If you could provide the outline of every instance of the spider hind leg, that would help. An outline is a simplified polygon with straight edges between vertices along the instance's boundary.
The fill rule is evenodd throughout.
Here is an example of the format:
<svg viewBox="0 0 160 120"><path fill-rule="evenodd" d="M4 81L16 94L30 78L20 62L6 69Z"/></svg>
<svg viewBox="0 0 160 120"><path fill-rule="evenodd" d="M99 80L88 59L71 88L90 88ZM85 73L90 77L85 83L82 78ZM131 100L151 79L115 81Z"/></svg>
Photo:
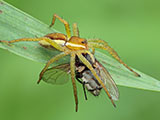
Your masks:
<svg viewBox="0 0 160 120"><path fill-rule="evenodd" d="M59 54L50 59L42 70L39 76L39 81L38 79L37 84L39 84L41 80L43 75L50 65L50 64L54 63L54 62L59 60L61 58L69 54L67 53L62 52L62 53Z"/></svg>

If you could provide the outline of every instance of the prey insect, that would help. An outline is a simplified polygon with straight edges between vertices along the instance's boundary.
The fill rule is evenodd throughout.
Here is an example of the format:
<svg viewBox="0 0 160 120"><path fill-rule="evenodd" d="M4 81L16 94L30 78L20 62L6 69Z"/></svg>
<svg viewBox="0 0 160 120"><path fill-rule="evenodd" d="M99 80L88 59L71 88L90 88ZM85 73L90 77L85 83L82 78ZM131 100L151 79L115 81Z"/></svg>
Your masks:
<svg viewBox="0 0 160 120"><path fill-rule="evenodd" d="M90 92L95 96L101 95L100 94L100 93L103 87L101 85L98 81L93 75L89 69L76 57L76 65L75 63L76 69L76 75L75 73L76 78L83 86L83 87L85 98L87 101L86 89ZM66 83L69 79L70 71L70 67L69 63L65 63L67 64L63 64L52 67L48 69L47 69L42 78L45 82L55 85L56 84L62 84ZM108 71L96 60L95 60L94 64L91 60L88 54L84 54L86 55L83 55L90 63L102 81L106 86L108 90L109 93L114 101L117 101L119 97L119 94L118 89L116 85Z"/></svg>
<svg viewBox="0 0 160 120"><path fill-rule="evenodd" d="M102 88L103 88L102 86L94 76L90 70L78 59L76 59L76 78L83 86L85 97L86 101L87 100L87 96L85 90L85 86L87 89L87 90L91 92L94 96L98 96L100 93ZM98 60L95 59L95 60L94 64L91 60L90 56L87 54L83 54L83 55L90 63L96 72L96 73L100 78L105 85L106 85L106 89L107 88L109 93L114 101L117 101L119 98L119 94L118 89L114 81L108 71L104 68L102 64L100 64Z"/></svg>
<svg viewBox="0 0 160 120"><path fill-rule="evenodd" d="M89 40L80 37L79 35L79 31L77 26L78 25L74 23L73 26L73 36L71 36L71 32L70 28L69 23L60 17L58 15L54 14L50 27L54 25L56 19L60 20L65 26L66 34L67 35L60 33L52 33L48 34L43 37L35 38L24 38L8 41L1 40L0 42L6 43L8 44L25 41L39 41L41 45L45 46L46 45L51 46L59 51L61 51L61 53L54 56L47 62L45 66L42 70L39 76L39 79L37 83L39 83L41 80L43 76L43 75L51 64L65 56L70 55L70 71L73 88L74 95L76 107L76 112L78 109L78 104L77 89L75 79L75 63L76 55L84 65L88 68L99 83L103 88L110 99L113 105L115 106L115 104L112 97L109 92L106 86L96 72L93 67L90 63L82 54L88 54L90 57L93 63L95 63L96 62L94 56L95 48L97 48L102 49L107 51L118 61L137 76L141 76L139 74L134 71L123 62L118 55L108 44L108 43L102 40L98 39L87 39ZM91 48L92 52L91 54L90 50Z"/></svg>

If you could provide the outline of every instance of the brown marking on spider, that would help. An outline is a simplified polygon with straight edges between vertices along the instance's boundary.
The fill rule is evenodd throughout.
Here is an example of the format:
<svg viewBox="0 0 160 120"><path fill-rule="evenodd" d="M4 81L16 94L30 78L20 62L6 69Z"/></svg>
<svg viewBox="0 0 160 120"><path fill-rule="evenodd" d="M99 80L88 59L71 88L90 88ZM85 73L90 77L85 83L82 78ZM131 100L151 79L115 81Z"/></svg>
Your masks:
<svg viewBox="0 0 160 120"><path fill-rule="evenodd" d="M4 13L2 12L4 11L0 10L0 14Z"/></svg>
<svg viewBox="0 0 160 120"><path fill-rule="evenodd" d="M79 31L76 23L73 24L73 36L71 36L71 33L69 23L60 17L58 15L54 14L51 25L50 26L51 28L54 24L56 19L60 20L63 24L64 24L67 35L60 33L51 33L43 37L35 38L23 38L15 40L7 41L4 42L9 44L14 42L27 41L39 41L41 45L43 46L43 43L41 43L43 41L50 46L51 46L60 51L62 52L49 60L46 64L46 65L41 72L39 76L39 79L37 83L40 83L41 80L43 75L50 65L51 64L65 56L69 55L71 56L70 61L71 77L73 88L75 101L76 107L76 111L78 111L78 104L77 89L75 79L75 60L76 56L80 59L87 68L91 71L93 75L101 85L105 91L111 101L114 106L116 106L110 94L102 80L100 78L95 71L93 67L90 63L90 62L82 55L87 53L90 57L94 64L95 60L95 59L93 55L94 54L95 48L97 48L108 51L114 58L137 76L141 76L129 67L122 61L118 55L114 50L114 49L109 46L108 43L102 40L98 39L90 39L86 40L85 38L81 38L79 35ZM89 47L93 52L93 54L89 51Z"/></svg>

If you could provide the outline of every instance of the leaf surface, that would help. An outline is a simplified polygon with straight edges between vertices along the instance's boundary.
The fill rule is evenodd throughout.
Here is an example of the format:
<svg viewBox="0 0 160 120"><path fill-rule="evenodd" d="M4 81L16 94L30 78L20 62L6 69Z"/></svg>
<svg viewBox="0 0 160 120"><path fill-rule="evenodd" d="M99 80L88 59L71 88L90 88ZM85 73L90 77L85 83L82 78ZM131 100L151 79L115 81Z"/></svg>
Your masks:
<svg viewBox="0 0 160 120"><path fill-rule="evenodd" d="M25 13L14 7L3 1L0 1L0 40L11 40L21 38L28 38L41 37L49 33L58 32L55 30L50 28L45 24L31 16ZM117 85L136 88L141 89L156 91L160 91L160 81L153 78L141 72L136 70L141 76L142 77L137 77L132 73L129 71L122 65L112 58L101 52L97 51L95 55L97 59L101 62L110 73ZM3 43L0 43L0 48L5 49L16 54L24 57L38 62L45 63L51 58L60 52L56 50L52 50L41 47L38 43L39 42L17 42L19 43L15 43L10 46L7 45ZM65 63L69 62L69 56L68 56L57 62L60 63Z"/></svg>

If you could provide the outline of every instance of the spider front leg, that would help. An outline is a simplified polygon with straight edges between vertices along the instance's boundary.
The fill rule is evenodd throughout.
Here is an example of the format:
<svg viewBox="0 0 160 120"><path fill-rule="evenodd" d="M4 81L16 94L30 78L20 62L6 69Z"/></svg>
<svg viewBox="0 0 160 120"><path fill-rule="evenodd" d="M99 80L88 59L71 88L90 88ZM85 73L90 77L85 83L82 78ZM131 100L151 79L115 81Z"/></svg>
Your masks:
<svg viewBox="0 0 160 120"><path fill-rule="evenodd" d="M82 50L79 52L83 53L88 54L90 57L92 61L92 63L95 63L95 57L94 56L90 51L86 50Z"/></svg>
<svg viewBox="0 0 160 120"><path fill-rule="evenodd" d="M98 48L108 51L110 55L111 55L118 61L122 64L128 69L132 72L137 76L140 77L140 75L132 69L126 64L122 61L115 50L108 45L108 43L102 40L98 39L92 39L88 40L89 43L89 47L93 50L95 49L93 48Z"/></svg>
<svg viewBox="0 0 160 120"><path fill-rule="evenodd" d="M42 41L43 40L47 42L55 48L60 51L64 51L64 48L59 45L55 42L53 41L55 40L52 40L46 37L42 37L38 38L23 38L9 41L0 40L0 42L9 44L17 42L29 41L28 42L34 41L32 42L37 41Z"/></svg>
<svg viewBox="0 0 160 120"><path fill-rule="evenodd" d="M69 54L70 53L63 52L55 56L48 61L45 66L41 72L39 76L39 81L38 79L37 84L39 84L41 80L43 75L48 68L50 64L54 63L54 62L59 60L61 58Z"/></svg>
<svg viewBox="0 0 160 120"><path fill-rule="evenodd" d="M65 26L66 34L67 32L67 37L70 38L71 37L71 33L69 23L60 17L56 14L54 14L53 17L52 22L50 26L51 27L54 25L56 18L60 20Z"/></svg>
<svg viewBox="0 0 160 120"><path fill-rule="evenodd" d="M77 90L75 79L75 53L71 53L70 63L71 75L72 82L74 94L75 101L76 107L76 113L78 110L78 103Z"/></svg>
<svg viewBox="0 0 160 120"><path fill-rule="evenodd" d="M89 62L82 54L84 52L78 51L77 50L76 54L78 57L83 63L87 68L88 66L88 68L92 73L94 76L102 86L109 98L114 106L115 108L116 106L110 94L102 80L101 80L92 66Z"/></svg>
<svg viewBox="0 0 160 120"><path fill-rule="evenodd" d="M116 56L120 58L116 51L108 45L108 43L103 40L100 40L100 39L87 39L88 42L90 47L91 47L92 51L94 51L95 52L95 48L93 47L100 48L100 49L103 49L103 48L101 48L102 47L105 46L106 47L106 49L109 49L106 51L111 52L116 55ZM97 46L97 47L96 46ZM99 47L98 47L99 46Z"/></svg>

